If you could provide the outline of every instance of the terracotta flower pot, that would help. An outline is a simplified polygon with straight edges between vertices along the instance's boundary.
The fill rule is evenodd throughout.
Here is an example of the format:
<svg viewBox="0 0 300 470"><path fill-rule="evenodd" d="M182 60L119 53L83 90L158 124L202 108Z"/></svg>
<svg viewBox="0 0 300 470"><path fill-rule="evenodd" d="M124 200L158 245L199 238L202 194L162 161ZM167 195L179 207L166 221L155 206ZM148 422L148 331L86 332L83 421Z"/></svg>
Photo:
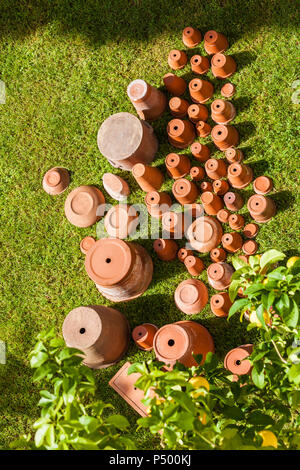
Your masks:
<svg viewBox="0 0 300 470"><path fill-rule="evenodd" d="M120 201L126 200L130 193L130 189L129 186L125 180L118 176L111 173L105 173L102 178L102 180L104 188L109 195L114 199Z"/></svg>
<svg viewBox="0 0 300 470"><path fill-rule="evenodd" d="M258 225L254 223L250 223L244 226L243 234L245 237L250 239L255 238L258 233L259 229Z"/></svg>
<svg viewBox="0 0 300 470"><path fill-rule="evenodd" d="M230 98L231 97L235 94L236 90L236 86L231 83L226 83L221 89L221 95L226 98Z"/></svg>
<svg viewBox="0 0 300 470"><path fill-rule="evenodd" d="M69 222L78 227L88 227L100 220L101 216L96 214L100 205L105 204L105 199L103 193L99 189L94 186L79 186L69 193L65 202L65 215Z"/></svg>
<svg viewBox="0 0 300 470"><path fill-rule="evenodd" d="M146 165L142 163L138 163L133 166L132 170L132 174L140 187L143 191L147 192L157 190L159 190L164 180L164 177L161 171L157 167L153 167Z"/></svg>
<svg viewBox="0 0 300 470"><path fill-rule="evenodd" d="M83 254L86 254L89 250L94 244L96 242L95 238L91 237L92 236L87 236L82 239L80 243L80 249Z"/></svg>
<svg viewBox="0 0 300 470"><path fill-rule="evenodd" d="M151 163L158 148L158 142L153 130L149 123L140 120L132 114L126 112L123 112L112 115L103 122L98 132L97 141L99 150L108 160L114 167L130 171L136 163L142 163L147 164Z"/></svg>
<svg viewBox="0 0 300 470"><path fill-rule="evenodd" d="M210 257L213 262L216 263L221 262L226 260L227 255L224 249L222 248L214 248L214 249L210 251Z"/></svg>
<svg viewBox="0 0 300 470"><path fill-rule="evenodd" d="M210 135L211 130L211 126L207 123L204 121L198 121L196 124L196 132L199 137L204 138Z"/></svg>
<svg viewBox="0 0 300 470"><path fill-rule="evenodd" d="M229 185L227 181L225 180L218 179L213 182L213 191L219 196L221 196L225 194L229 189Z"/></svg>
<svg viewBox="0 0 300 470"><path fill-rule="evenodd" d="M265 223L269 221L275 215L276 211L276 207L274 202L271 198L260 195L253 195L248 199L247 207L249 211L252 218L257 222L261 223Z"/></svg>
<svg viewBox="0 0 300 470"><path fill-rule="evenodd" d="M224 205L223 204L223 200L218 196L212 192L207 191L202 193L201 197L201 201L203 205L205 212L209 215L216 215L220 209L222 209Z"/></svg>
<svg viewBox="0 0 300 470"><path fill-rule="evenodd" d="M172 94L177 96L181 96L185 91L187 86L187 84L183 78L179 77L172 73L167 73L169 74L164 75L163 80L165 86L168 92Z"/></svg>
<svg viewBox="0 0 300 470"><path fill-rule="evenodd" d="M191 204L195 201L198 196L198 189L195 183L183 178L180 178L174 182L172 188L172 192L174 196L179 203L183 205L186 204Z"/></svg>
<svg viewBox="0 0 300 470"><path fill-rule="evenodd" d="M251 355L253 348L253 344L246 344L233 349L228 352L224 360L224 367L232 373L238 376L248 374L250 374L252 367L251 362L246 358Z"/></svg>
<svg viewBox="0 0 300 470"><path fill-rule="evenodd" d="M148 212L151 216L157 218L161 218L163 214L164 213L168 211L172 204L172 201L170 195L164 192L152 191L146 194L145 201Z"/></svg>
<svg viewBox="0 0 300 470"><path fill-rule="evenodd" d="M184 263L185 258L188 256L193 255L193 251L185 248L180 248L177 254L178 260L183 263Z"/></svg>
<svg viewBox="0 0 300 470"><path fill-rule="evenodd" d="M44 191L51 195L56 195L60 194L66 190L70 183L70 176L68 170L64 168L60 167L54 167L46 172L43 178L42 184Z"/></svg>
<svg viewBox="0 0 300 470"><path fill-rule="evenodd" d="M226 37L221 33L219 33L213 30L210 30L205 34L204 39L204 47L206 52L211 55L219 53L225 51L228 47L228 42Z"/></svg>
<svg viewBox="0 0 300 470"><path fill-rule="evenodd" d="M239 230L243 228L245 222L243 216L239 214L231 214L229 217L229 225L232 230Z"/></svg>
<svg viewBox="0 0 300 470"><path fill-rule="evenodd" d="M182 321L167 325L165 325L159 329L154 338L154 342L153 344L155 353L158 360L172 366L178 361L188 367L196 366L197 364L194 358L194 355L201 354L203 358L202 362L204 362L208 352L214 352L214 345L213 340L208 330L198 323L191 321Z"/></svg>
<svg viewBox="0 0 300 470"><path fill-rule="evenodd" d="M192 101L196 103L204 103L206 102L213 96L214 90L213 84L205 80L199 79L201 78L193 78L189 83L189 90Z"/></svg>
<svg viewBox="0 0 300 470"><path fill-rule="evenodd" d="M195 134L195 130L193 125L190 121L178 119L173 119L168 123L167 128L168 139L170 144L177 148L183 149L189 146L194 141L196 136Z"/></svg>
<svg viewBox="0 0 300 470"><path fill-rule="evenodd" d="M201 273L205 268L203 261L199 258L192 255L185 257L184 263L190 275L195 276L199 276Z"/></svg>
<svg viewBox="0 0 300 470"><path fill-rule="evenodd" d="M128 85L127 90L127 94L131 102L135 108L140 118L144 120L148 120L152 121L157 119L162 116L165 110L166 106L166 98L164 94L159 90L153 86L150 85L142 79L138 79L133 81Z"/></svg>
<svg viewBox="0 0 300 470"><path fill-rule="evenodd" d="M223 248L227 251L231 253L235 253L237 251L242 248L243 242L242 238L240 234L236 232L233 232L229 233L225 233L222 238L222 242Z"/></svg>
<svg viewBox="0 0 300 470"><path fill-rule="evenodd" d="M272 179L266 176L260 176L253 181L253 188L255 192L255 193L263 195L268 194L273 188L273 183Z"/></svg>
<svg viewBox="0 0 300 470"><path fill-rule="evenodd" d="M127 301L138 297L143 294L148 287L152 279L153 269L153 263L147 251L139 244L116 239L105 238L98 240L88 252L85 259L85 268L89 277L95 282L96 286L103 296L109 300L116 302Z"/></svg>
<svg viewBox="0 0 300 470"><path fill-rule="evenodd" d="M177 257L178 247L177 243L173 240L167 239L161 239L161 238L154 241L153 246L154 250L159 258L160 259L164 261L169 261L173 260Z"/></svg>
<svg viewBox="0 0 300 470"><path fill-rule="evenodd" d="M250 184L253 178L253 172L251 168L246 165L242 163L234 163L228 166L228 179L232 187L239 189L240 189L244 188Z"/></svg>
<svg viewBox="0 0 300 470"><path fill-rule="evenodd" d="M181 154L182 155L179 155L175 153L171 153L166 156L165 163L167 170L168 174L171 178L176 179L181 178L185 176L189 173L191 165L189 158L185 155Z"/></svg>
<svg viewBox="0 0 300 470"><path fill-rule="evenodd" d="M241 195L237 193L233 192L230 191L225 194L223 199L225 204L227 208L228 209L232 211L236 211L240 210L243 206L244 205L244 201Z"/></svg>
<svg viewBox="0 0 300 470"><path fill-rule="evenodd" d="M217 215L217 219L222 223L229 223L229 216L231 215L228 209L222 209L218 211Z"/></svg>
<svg viewBox="0 0 300 470"><path fill-rule="evenodd" d="M245 254L251 256L249 255L253 255L256 253L258 249L258 245L256 241L254 240L246 240L242 246L242 249Z"/></svg>
<svg viewBox="0 0 300 470"><path fill-rule="evenodd" d="M211 309L214 314L218 317L227 317L232 303L230 300L229 295L227 292L221 292L217 294L216 294L211 297L210 304Z"/></svg>
<svg viewBox="0 0 300 470"><path fill-rule="evenodd" d="M189 48L191 48L195 47L201 42L202 38L201 32L197 29L190 26L185 28L184 29L182 35L182 40L185 46Z"/></svg>
<svg viewBox="0 0 300 470"><path fill-rule="evenodd" d="M206 121L208 118L208 111L205 105L197 104L196 103L189 105L187 112L189 118L193 123L197 123L199 121Z"/></svg>
<svg viewBox="0 0 300 470"><path fill-rule="evenodd" d="M199 280L195 279L187 279L189 280L182 281L177 287L174 295L175 303L178 309L187 314L195 314L200 312L204 308L208 301L208 292L207 288L203 282Z"/></svg>
<svg viewBox="0 0 300 470"><path fill-rule="evenodd" d="M168 63L170 67L174 70L178 70L184 68L187 63L188 59L186 53L183 51L177 50L175 49L170 51L168 58Z"/></svg>
<svg viewBox="0 0 300 470"><path fill-rule="evenodd" d="M211 62L211 69L212 73L216 78L223 79L227 78L231 76L236 72L236 67L237 69L236 63L232 57L221 53L217 53L212 57Z"/></svg>
<svg viewBox="0 0 300 470"><path fill-rule="evenodd" d="M95 369L105 368L111 366L120 360L127 351L129 340L129 326L126 317L119 311L109 307L96 305L97 306L78 307L69 312L63 323L62 330L63 336L67 346L81 350L84 354L84 358L83 363L89 367Z"/></svg>
<svg viewBox="0 0 300 470"><path fill-rule="evenodd" d="M187 115L187 111L189 106L189 102L179 97L174 97L169 100L169 106L171 114L176 117L181 118L185 117Z"/></svg>
<svg viewBox="0 0 300 470"><path fill-rule="evenodd" d="M188 215L189 217L192 216L195 220L195 218L202 217L204 214L204 209L202 204L196 203L192 203L194 204L189 204L185 205L184 209L184 213Z"/></svg>
<svg viewBox="0 0 300 470"><path fill-rule="evenodd" d="M231 278L234 271L233 267L227 263L223 262L217 262L219 263L214 263L209 266L207 270L208 280L209 284L216 290L223 290L228 288L230 284Z"/></svg>
<svg viewBox="0 0 300 470"><path fill-rule="evenodd" d="M202 192L211 192L213 191L213 187L211 183L209 182L204 181L200 184L200 188Z"/></svg>
<svg viewBox="0 0 300 470"><path fill-rule="evenodd" d="M145 323L143 324L135 327L132 332L132 337L137 346L141 349L145 351L151 351L153 348L153 343L154 337L157 331L158 331L158 327L150 323Z"/></svg>
<svg viewBox="0 0 300 470"><path fill-rule="evenodd" d="M204 217L197 218L188 228L186 236L190 243L193 249L203 253L207 253L220 244L223 232L221 224L216 219L206 216L202 216Z"/></svg>
<svg viewBox="0 0 300 470"><path fill-rule="evenodd" d="M227 174L227 167L225 161L222 159L216 159L210 158L205 164L205 170L208 177L214 180L217 180L222 178L226 176Z"/></svg>
<svg viewBox="0 0 300 470"><path fill-rule="evenodd" d="M201 167L197 167L195 166L191 168L190 172L190 176L193 181L199 181L203 179L205 175L204 169Z"/></svg>
<svg viewBox="0 0 300 470"><path fill-rule="evenodd" d="M209 71L210 67L210 64L208 58L203 56L197 55L192 56L192 57L190 61L191 67L192 72L196 74L201 74L199 75L205 74Z"/></svg>
<svg viewBox="0 0 300 470"><path fill-rule="evenodd" d="M244 158L243 154L241 150L231 147L226 150L225 151L225 156L228 162L231 163L240 163L243 159Z"/></svg>
<svg viewBox="0 0 300 470"><path fill-rule="evenodd" d="M162 225L163 231L165 231L169 233L173 238L178 238L176 239L182 238L185 229L184 218L184 214L181 212L176 213L172 211L171 211L164 213L162 217Z"/></svg>
<svg viewBox="0 0 300 470"><path fill-rule="evenodd" d="M205 145L198 143L200 142L195 142L191 145L190 149L193 156L197 161L203 162L207 161L210 155L210 148Z"/></svg>
<svg viewBox="0 0 300 470"><path fill-rule="evenodd" d="M218 99L213 101L211 105L211 118L218 124L227 124L232 121L235 117L236 115L236 111L234 106L231 102L220 99Z"/></svg>
<svg viewBox="0 0 300 470"><path fill-rule="evenodd" d="M239 136L238 132L234 126L230 125L226 125L218 124L212 130L211 134L213 141L217 148L219 148L222 152L231 147L238 145L239 140Z"/></svg>
<svg viewBox="0 0 300 470"><path fill-rule="evenodd" d="M122 239L126 238L131 235L135 231L138 224L139 223L138 214L135 208L127 204L119 204L110 208L105 216L104 221L104 225L106 230L110 237Z"/></svg>

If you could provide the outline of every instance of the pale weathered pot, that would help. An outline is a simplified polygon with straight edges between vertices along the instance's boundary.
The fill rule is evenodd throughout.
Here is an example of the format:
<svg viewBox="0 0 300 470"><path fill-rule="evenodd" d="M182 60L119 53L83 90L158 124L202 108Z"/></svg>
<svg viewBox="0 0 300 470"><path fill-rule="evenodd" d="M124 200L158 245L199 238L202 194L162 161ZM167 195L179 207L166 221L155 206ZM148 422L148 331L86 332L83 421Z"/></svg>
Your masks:
<svg viewBox="0 0 300 470"><path fill-rule="evenodd" d="M122 178L114 174L110 173L105 173L102 178L102 180L104 188L109 195L114 199L119 201L123 201L124 200L128 197L130 193L130 189L128 183Z"/></svg>
<svg viewBox="0 0 300 470"><path fill-rule="evenodd" d="M221 241L222 236L223 232L222 227L218 220L217 220L212 217L204 216L196 219L189 227L187 231L187 237L193 249L203 253L207 253L214 248L218 246Z"/></svg>
<svg viewBox="0 0 300 470"><path fill-rule="evenodd" d="M127 90L127 94L131 102L135 108L138 114L141 119L146 120L152 121L158 119L164 113L166 106L166 96L159 90L153 86L150 85L142 79L138 79L133 81L128 85Z"/></svg>

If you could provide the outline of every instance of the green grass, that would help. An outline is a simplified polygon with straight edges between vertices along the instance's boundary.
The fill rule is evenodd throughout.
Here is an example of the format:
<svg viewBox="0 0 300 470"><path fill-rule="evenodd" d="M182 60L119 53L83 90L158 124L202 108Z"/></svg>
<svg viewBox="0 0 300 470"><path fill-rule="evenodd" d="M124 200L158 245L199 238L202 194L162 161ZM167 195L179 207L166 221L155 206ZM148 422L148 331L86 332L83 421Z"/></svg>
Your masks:
<svg viewBox="0 0 300 470"><path fill-rule="evenodd" d="M31 422L37 417L38 390L32 383L28 354L40 330L54 325L59 333L64 319L70 310L80 305L109 304L98 292L85 273L83 257L78 247L82 236L96 234L96 226L81 230L69 224L64 215L64 202L69 190L57 197L48 196L42 189L41 183L44 172L54 165L64 166L71 171L72 179L70 190L81 184L95 184L101 186L102 173L113 170L97 149L96 137L99 126L110 114L120 111L134 112L126 94L126 87L132 79L141 78L158 87L162 86L162 76L168 72L167 57L170 48L182 48L181 31L186 25L194 25L204 32L209 29L221 31L228 36L230 47L228 51L237 60L238 70L231 80L238 86L233 100L238 112L234 122L240 133L242 149L256 176L265 173L273 178L275 185L273 196L279 210L276 217L260 229L258 240L261 251L272 247L283 250L289 254L296 253L299 230L299 210L296 196L299 167L296 143L296 114L299 105L292 103L293 83L297 78L297 16L294 2L286 0L214 1L200 2L195 0L171 2L143 0L79 1L5 1L1 1L0 33L0 79L6 83L7 98L5 105L0 105L1 245L1 310L0 339L6 341L8 350L7 365L0 365L0 445L6 445L21 433L29 431ZM180 262L166 263L158 261L153 253L151 240L140 242L149 250L154 262L154 276L150 287L141 298L117 306L128 318L132 328L145 320L160 325L186 318L175 306L173 299L174 288L189 276ZM96 373L100 397L114 404L117 411L125 414L131 422L133 435L142 449L159 445L150 435L134 431L137 416L109 386L108 382L125 360L135 361L150 357L152 353L141 353L132 343L125 359L114 367ZM204 324L213 335L217 353L221 361L228 349L251 340L244 324L215 318L208 307L194 318ZM161 145L154 164L162 166L165 157L172 149L167 143L165 127L171 116L167 114L153 124ZM115 171L128 181L132 189L130 202L143 202L144 195L127 172ZM203 42L200 47L188 52L189 57L196 52L204 53ZM220 82L212 80L216 86L215 98L220 96ZM187 66L180 74L189 79L191 75ZM168 179L162 188L170 191L172 182ZM251 190L246 188L243 195L250 196ZM205 265L209 265L209 258L204 256Z"/></svg>

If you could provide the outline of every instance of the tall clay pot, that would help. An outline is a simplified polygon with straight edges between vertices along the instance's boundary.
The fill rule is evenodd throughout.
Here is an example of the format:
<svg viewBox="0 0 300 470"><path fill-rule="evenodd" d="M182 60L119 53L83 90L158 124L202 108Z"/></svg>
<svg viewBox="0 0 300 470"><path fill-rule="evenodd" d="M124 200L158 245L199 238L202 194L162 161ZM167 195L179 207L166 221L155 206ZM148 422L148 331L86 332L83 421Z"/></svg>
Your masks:
<svg viewBox="0 0 300 470"><path fill-rule="evenodd" d="M239 136L238 132L234 126L230 125L226 125L218 124L212 130L211 134L213 141L217 148L218 148L222 151L224 151L230 147L238 145L239 140Z"/></svg>
<svg viewBox="0 0 300 470"><path fill-rule="evenodd" d="M245 188L245 187L249 185L253 178L253 173L252 169L248 166L242 163L234 163L228 166L228 179L232 187L239 189Z"/></svg>
<svg viewBox="0 0 300 470"><path fill-rule="evenodd" d="M249 198L247 205L249 211L252 218L257 222L261 223L265 223L269 221L275 215L276 211L276 207L274 201L270 197L266 197L262 195L255 194Z"/></svg>
<svg viewBox="0 0 300 470"><path fill-rule="evenodd" d="M140 118L140 119L153 121L159 118L163 113L166 107L166 98L164 94L159 90L153 86L150 85L142 79L138 79L133 81L128 85L127 90L127 94L129 98L136 110Z"/></svg>
<svg viewBox="0 0 300 470"><path fill-rule="evenodd" d="M205 34L204 39L204 47L206 52L211 55L219 53L225 51L228 47L228 41L226 37L221 33L219 33L213 30L210 30Z"/></svg>
<svg viewBox="0 0 300 470"><path fill-rule="evenodd" d="M169 73L164 75L163 79L164 85L165 85L168 92L172 94L177 96L181 96L185 91L187 86L187 84L183 78L176 75L172 73Z"/></svg>
<svg viewBox="0 0 300 470"><path fill-rule="evenodd" d="M209 266L207 270L208 280L209 284L216 290L223 290L228 288L230 284L231 278L234 271L233 267L227 263L223 262L217 262L219 263L214 263Z"/></svg>
<svg viewBox="0 0 300 470"><path fill-rule="evenodd" d="M212 72L215 77L220 79L224 79L229 77L235 73L237 67L236 63L232 57L221 53L220 53L213 55L211 62L211 68Z"/></svg>
<svg viewBox="0 0 300 470"><path fill-rule="evenodd" d="M214 91L214 87L211 83L206 80L203 80L199 78L195 78L190 81L189 86L189 90L192 101L196 103L204 103L208 101L213 95Z"/></svg>
<svg viewBox="0 0 300 470"><path fill-rule="evenodd" d="M207 253L220 244L223 233L222 226L218 220L212 217L204 216L196 219L189 227L187 231L187 237L193 249L203 253Z"/></svg>

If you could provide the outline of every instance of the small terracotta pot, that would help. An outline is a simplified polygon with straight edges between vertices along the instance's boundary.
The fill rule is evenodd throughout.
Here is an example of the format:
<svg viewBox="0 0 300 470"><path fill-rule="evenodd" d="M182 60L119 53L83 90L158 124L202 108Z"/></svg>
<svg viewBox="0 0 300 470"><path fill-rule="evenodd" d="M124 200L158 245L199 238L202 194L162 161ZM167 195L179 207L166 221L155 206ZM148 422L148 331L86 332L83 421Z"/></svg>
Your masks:
<svg viewBox="0 0 300 470"><path fill-rule="evenodd" d="M159 258L160 259L164 261L169 261L173 260L177 257L178 247L177 243L173 240L167 239L161 239L161 238L154 241L153 246L154 250Z"/></svg>
<svg viewBox="0 0 300 470"><path fill-rule="evenodd" d="M157 218L161 218L163 214L164 213L168 211L172 204L172 201L170 196L166 193L164 192L152 191L146 194L145 201L148 212L151 216Z"/></svg>
<svg viewBox="0 0 300 470"><path fill-rule="evenodd" d="M66 190L70 183L70 176L68 170L64 168L58 167L54 167L46 172L43 178L42 184L44 191L51 195L56 195L60 194Z"/></svg>
<svg viewBox="0 0 300 470"><path fill-rule="evenodd" d="M255 192L255 193L263 195L268 194L273 188L273 183L272 179L266 176L260 176L253 181L253 188Z"/></svg>
<svg viewBox="0 0 300 470"><path fill-rule="evenodd" d="M185 257L184 263L190 275L195 276L199 276L201 273L205 268L203 261L198 257L196 257L192 255Z"/></svg>
<svg viewBox="0 0 300 470"><path fill-rule="evenodd" d="M258 245L256 241L254 240L246 240L244 244L242 245L242 249L245 254L251 256L249 255L253 255L257 252L258 248Z"/></svg>
<svg viewBox="0 0 300 470"><path fill-rule="evenodd" d="M222 248L214 248L214 249L210 251L210 257L213 262L216 263L221 262L226 260L227 255L224 249Z"/></svg>
<svg viewBox="0 0 300 470"><path fill-rule="evenodd" d="M196 203L192 203L194 204L189 204L185 205L184 209L184 213L188 215L189 217L192 216L192 218L196 218L201 217L204 215L204 209L202 204Z"/></svg>
<svg viewBox="0 0 300 470"><path fill-rule="evenodd" d="M191 67L192 72L196 74L200 74L201 75L206 73L209 71L210 65L208 58L203 56L197 55L193 55L190 61Z"/></svg>
<svg viewBox="0 0 300 470"><path fill-rule="evenodd" d="M92 236L87 236L82 239L80 243L80 249L83 254L86 254L89 250L94 244L96 242L95 238L91 237Z"/></svg>
<svg viewBox="0 0 300 470"><path fill-rule="evenodd" d="M195 314L200 312L204 308L208 301L208 292L207 288L203 282L199 280L193 279L187 279L189 280L182 281L177 287L174 295L175 303L178 309L187 314Z"/></svg>
<svg viewBox="0 0 300 470"><path fill-rule="evenodd" d="M196 132L199 137L204 138L210 135L211 130L211 126L207 123L204 121L198 121L196 124Z"/></svg>
<svg viewBox="0 0 300 470"><path fill-rule="evenodd" d="M68 194L65 203L65 215L69 222L78 227L88 227L100 220L101 216L97 214L99 213L98 209L100 205L105 204L105 199L103 193L99 189L94 186L81 186L76 188Z"/></svg>
<svg viewBox="0 0 300 470"><path fill-rule="evenodd" d="M221 292L217 294L216 294L211 297L210 304L211 309L214 314L218 317L227 317L232 303L230 300L229 295L227 292Z"/></svg>
<svg viewBox="0 0 300 470"><path fill-rule="evenodd" d="M227 174L227 167L225 161L222 159L216 159L210 158L205 164L205 170L208 177L214 180L217 180L222 178L226 176Z"/></svg>
<svg viewBox="0 0 300 470"><path fill-rule="evenodd" d="M194 141L196 136L195 134L195 130L193 125L190 121L178 119L173 119L168 123L167 128L168 139L170 144L177 148L183 149L189 146Z"/></svg>
<svg viewBox="0 0 300 470"><path fill-rule="evenodd" d="M201 201L203 205L205 212L209 215L216 215L220 209L222 209L224 205L223 202L222 198L218 196L212 192L207 191L202 193L201 197Z"/></svg>
<svg viewBox="0 0 300 470"><path fill-rule="evenodd" d="M181 96L185 91L187 86L187 84L183 78L179 77L172 73L167 73L169 74L164 75L163 80L165 86L168 92L172 94L177 96Z"/></svg>
<svg viewBox="0 0 300 470"><path fill-rule="evenodd" d="M106 230L110 237L122 239L126 238L132 234L136 229L139 222L138 218L138 214L134 207L127 204L119 204L110 208L105 216L104 221L104 225Z"/></svg>
<svg viewBox="0 0 300 470"><path fill-rule="evenodd" d="M189 105L188 101L179 97L174 97L169 100L169 105L170 111L173 116L181 118L186 116Z"/></svg>
<svg viewBox="0 0 300 470"><path fill-rule="evenodd" d="M239 214L231 214L229 217L229 225L232 230L239 230L243 228L245 222L243 216Z"/></svg>
<svg viewBox="0 0 300 470"><path fill-rule="evenodd" d="M177 256L180 262L184 263L185 258L188 256L189 256L193 255L193 251L185 248L180 248L177 254Z"/></svg>
<svg viewBox="0 0 300 470"><path fill-rule="evenodd" d="M229 216L231 215L228 209L222 209L218 211L217 215L217 219L222 223L229 223Z"/></svg>
<svg viewBox="0 0 300 470"><path fill-rule="evenodd" d="M255 238L258 233L259 229L259 227L257 224L253 223L248 223L250 224L245 225L243 232L243 234L245 237L250 239Z"/></svg>
<svg viewBox="0 0 300 470"><path fill-rule="evenodd" d="M139 164L134 165L132 169L132 174L140 187L143 191L147 192L157 190L159 190L164 180L164 176L158 168L149 166L142 163L137 163Z"/></svg>
<svg viewBox="0 0 300 470"><path fill-rule="evenodd" d="M192 79L189 83L189 90L192 101L196 103L204 103L206 102L213 96L214 90L213 84L205 80L203 80L199 78L194 78L196 79Z"/></svg>
<svg viewBox="0 0 300 470"><path fill-rule="evenodd" d="M200 188L202 192L211 192L213 191L213 187L211 183L209 182L204 181L200 184Z"/></svg>
<svg viewBox="0 0 300 470"><path fill-rule="evenodd" d="M198 142L194 142L191 146L190 149L193 156L197 161L203 162L207 161L210 155L210 151L209 147Z"/></svg>
<svg viewBox="0 0 300 470"><path fill-rule="evenodd" d="M201 32L197 29L190 26L184 29L182 35L182 40L185 46L189 48L191 48L195 47L201 42L202 38Z"/></svg>
<svg viewBox="0 0 300 470"><path fill-rule="evenodd" d="M204 39L204 47L206 52L211 55L219 53L225 51L228 47L228 42L226 37L221 33L219 33L213 30L210 30L205 34Z"/></svg>
<svg viewBox="0 0 300 470"><path fill-rule="evenodd" d="M242 248L243 242L242 238L240 234L236 232L233 232L229 233L225 233L222 238L222 242L223 248L227 251L231 253L235 253L237 251Z"/></svg>
<svg viewBox="0 0 300 470"><path fill-rule="evenodd" d="M250 374L252 367L251 362L246 358L251 355L253 348L253 344L246 344L233 349L228 352L224 360L224 367L232 373L238 376L248 374Z"/></svg>
<svg viewBox="0 0 300 470"><path fill-rule="evenodd" d="M242 161L244 157L242 152L241 150L231 147L226 150L225 151L225 156L228 162L231 163L238 163Z"/></svg>
<svg viewBox="0 0 300 470"><path fill-rule="evenodd" d="M159 90L153 86L150 85L142 79L138 79L133 81L128 85L127 90L127 94L131 102L135 108L140 118L144 120L148 120L152 121L157 119L162 116L165 110L166 106L166 98L164 94Z"/></svg>
<svg viewBox="0 0 300 470"><path fill-rule="evenodd" d="M191 168L190 172L190 176L193 181L199 181L203 179L205 175L204 169L201 167L197 167L195 166Z"/></svg>
<svg viewBox="0 0 300 470"><path fill-rule="evenodd" d="M125 180L118 176L111 173L105 173L102 178L102 180L104 188L109 195L114 199L120 201L122 201L128 197L130 193L130 189L129 186Z"/></svg>
<svg viewBox="0 0 300 470"><path fill-rule="evenodd" d="M247 207L249 211L252 218L257 222L261 223L265 223L269 221L275 215L276 211L276 207L274 202L271 198L260 195L253 195L248 199Z"/></svg>
<svg viewBox="0 0 300 470"><path fill-rule="evenodd" d="M208 280L209 284L216 290L223 290L228 288L230 284L231 278L234 271L233 267L227 263L223 262L217 262L219 263L214 263L209 266L207 270Z"/></svg>
<svg viewBox="0 0 300 470"><path fill-rule="evenodd" d="M212 73L216 78L223 79L227 78L231 76L236 72L236 67L237 69L236 63L233 58L233 57L220 53L218 53L213 56L211 60L211 69Z"/></svg>
<svg viewBox="0 0 300 470"><path fill-rule="evenodd" d="M169 233L173 238L178 238L176 239L182 238L185 229L184 218L184 214L181 212L176 213L172 211L171 211L164 213L162 217L162 225L163 231L165 231Z"/></svg>
<svg viewBox="0 0 300 470"><path fill-rule="evenodd" d="M193 249L203 253L207 253L220 244L222 237L223 232L221 224L215 218L204 216L196 219L188 228L186 236L189 241L191 246Z"/></svg>
<svg viewBox="0 0 300 470"><path fill-rule="evenodd" d="M218 179L213 182L213 191L219 196L221 196L225 194L229 189L229 185L227 181L225 180Z"/></svg>
<svg viewBox="0 0 300 470"><path fill-rule="evenodd" d="M239 136L238 132L234 126L230 125L226 125L218 124L212 130L211 134L213 141L217 148L219 148L222 152L231 147L238 145L239 140Z"/></svg>
<svg viewBox="0 0 300 470"><path fill-rule="evenodd" d="M175 49L170 51L168 58L168 65L174 70L178 70L184 68L187 63L188 59L186 53L183 51L177 50Z"/></svg>
<svg viewBox="0 0 300 470"><path fill-rule="evenodd" d="M132 332L132 337L136 345L142 350L147 351L151 351L153 348L153 343L154 337L157 331L158 331L158 327L150 323L145 323L143 324L135 327Z"/></svg>
<svg viewBox="0 0 300 470"><path fill-rule="evenodd" d="M119 311L109 307L96 305L97 306L80 307L76 308L69 312L64 321L62 328L63 336L67 346L81 350L84 354L84 358L83 363L87 366L94 369L99 369L108 367L119 361L123 356L127 350L129 341L129 326L126 317Z"/></svg>
<svg viewBox="0 0 300 470"><path fill-rule="evenodd" d="M171 178L176 179L181 178L185 176L189 173L191 165L191 163L189 159L186 155L180 154L182 155L179 155L175 153L171 153L166 156L165 163L167 170L168 174Z"/></svg>
<svg viewBox="0 0 300 470"><path fill-rule="evenodd" d="M240 189L244 188L250 184L253 178L253 172L251 168L246 165L242 163L234 163L228 166L228 178L230 183L232 187L239 189Z"/></svg>
<svg viewBox="0 0 300 470"><path fill-rule="evenodd" d="M243 206L244 205L244 201L241 195L237 193L233 192L230 191L225 194L223 199L225 204L227 208L228 209L232 211L236 211L240 210Z"/></svg>
<svg viewBox="0 0 300 470"><path fill-rule="evenodd" d="M231 102L220 99L219 99L212 101L211 108L211 118L218 124L227 124L232 121L235 117L236 116L236 112L235 108Z"/></svg>
<svg viewBox="0 0 300 470"><path fill-rule="evenodd" d="M183 205L186 204L191 204L195 201L198 196L198 189L195 183L183 178L180 178L174 182L172 188L172 192L174 196L179 203Z"/></svg>
<svg viewBox="0 0 300 470"><path fill-rule="evenodd" d="M199 121L207 121L208 117L208 111L205 105L199 104L194 103L189 106L187 111L189 119L194 123L196 123Z"/></svg>
<svg viewBox="0 0 300 470"><path fill-rule="evenodd" d="M236 90L236 86L231 83L226 83L221 89L221 95L226 98L230 98L231 97L235 94Z"/></svg>

